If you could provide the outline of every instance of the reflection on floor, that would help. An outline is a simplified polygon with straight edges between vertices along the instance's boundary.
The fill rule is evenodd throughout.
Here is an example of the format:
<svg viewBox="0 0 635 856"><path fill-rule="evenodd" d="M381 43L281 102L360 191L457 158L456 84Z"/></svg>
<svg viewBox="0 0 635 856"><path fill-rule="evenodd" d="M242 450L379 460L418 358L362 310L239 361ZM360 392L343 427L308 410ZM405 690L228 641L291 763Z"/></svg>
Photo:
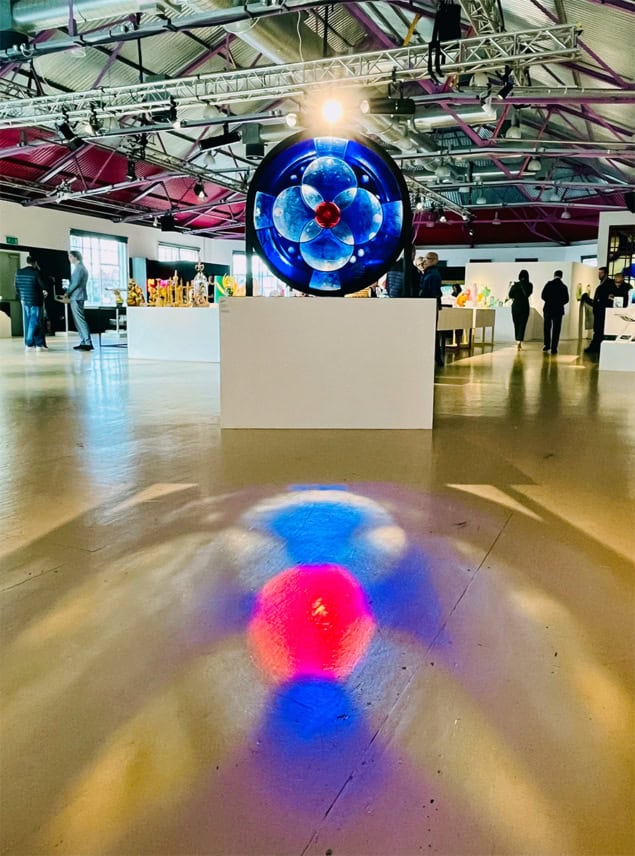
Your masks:
<svg viewBox="0 0 635 856"><path fill-rule="evenodd" d="M419 854L626 854L635 851L633 828L633 532L635 389L630 375L602 372L565 345L556 359L532 344L520 354L508 347L451 363L438 374L433 432L219 431L217 368L198 364L129 363L121 348L81 355L54 339L49 353L25 353L18 342L0 342L0 560L2 564L2 853L17 854L148 854L412 856Z"/></svg>

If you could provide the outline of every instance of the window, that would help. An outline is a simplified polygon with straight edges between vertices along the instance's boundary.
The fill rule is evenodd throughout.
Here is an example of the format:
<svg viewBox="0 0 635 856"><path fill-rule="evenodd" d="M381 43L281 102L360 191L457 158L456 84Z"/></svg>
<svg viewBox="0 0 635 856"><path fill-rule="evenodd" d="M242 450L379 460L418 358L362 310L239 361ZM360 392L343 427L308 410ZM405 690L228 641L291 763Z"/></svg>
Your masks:
<svg viewBox="0 0 635 856"><path fill-rule="evenodd" d="M256 295L271 296L273 295L288 294L289 290L285 284L281 280L274 276L262 260L254 254L252 257L252 266L254 293ZM246 279L246 267L247 257L245 252L234 252L232 259L232 273L239 285L244 286Z"/></svg>
<svg viewBox="0 0 635 856"><path fill-rule="evenodd" d="M583 255L580 259L581 263L583 263L592 267L598 267L598 261L597 256Z"/></svg>
<svg viewBox="0 0 635 856"><path fill-rule="evenodd" d="M77 250L82 254L83 262L89 273L87 288L87 304L99 306L115 306L114 289L125 291L127 287L127 238L77 230L70 230L70 249Z"/></svg>
<svg viewBox="0 0 635 856"><path fill-rule="evenodd" d="M164 243L160 242L158 246L158 260L165 262L189 261L198 262L200 253L199 249L191 247Z"/></svg>

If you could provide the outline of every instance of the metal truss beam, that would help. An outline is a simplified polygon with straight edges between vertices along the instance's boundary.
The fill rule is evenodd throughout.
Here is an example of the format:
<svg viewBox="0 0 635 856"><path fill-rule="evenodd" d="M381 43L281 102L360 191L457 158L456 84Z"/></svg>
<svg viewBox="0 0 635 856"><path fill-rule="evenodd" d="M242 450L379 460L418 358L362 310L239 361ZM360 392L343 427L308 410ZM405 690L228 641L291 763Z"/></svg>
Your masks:
<svg viewBox="0 0 635 856"><path fill-rule="evenodd" d="M379 86L394 81L421 80L427 78L427 45L416 45L361 54L279 66L260 67L142 84L114 87L33 98L27 104L23 98L0 101L0 127L6 128L53 123L66 116L72 121L87 119L93 110L100 119L156 111L168 107L172 99L178 105L202 103L218 105L284 97L302 97L318 89ZM526 67L535 64L555 63L577 58L579 54L577 44L579 31L573 24L547 28L481 36L444 44L445 74L466 73L482 70L499 70L505 65ZM11 84L3 83L0 94L11 99Z"/></svg>
<svg viewBox="0 0 635 856"><path fill-rule="evenodd" d="M496 0L462 0L461 5L475 32L481 35L496 33L501 33L504 29L504 21L501 14L500 3Z"/></svg>

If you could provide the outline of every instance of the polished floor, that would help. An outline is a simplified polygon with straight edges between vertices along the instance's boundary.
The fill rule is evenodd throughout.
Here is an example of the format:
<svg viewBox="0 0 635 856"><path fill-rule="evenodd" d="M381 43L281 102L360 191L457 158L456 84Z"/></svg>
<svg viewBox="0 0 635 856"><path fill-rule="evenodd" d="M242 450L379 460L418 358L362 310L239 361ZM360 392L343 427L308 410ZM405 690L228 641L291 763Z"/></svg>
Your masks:
<svg viewBox="0 0 635 856"><path fill-rule="evenodd" d="M49 353L25 353L19 342L0 340L0 543L2 626L1 840L3 854L283 856L416 856L420 854L528 854L560 856L633 854L634 733L635 380L627 373L602 373L567 342L553 358L532 342L519 355L509 346L449 362L437 375L433 432L220 431L217 366L128 362L125 348L77 353L62 339L52 339ZM319 585L326 569L338 568L364 618L332 603L330 672L314 668L293 600L301 589L282 591L294 567ZM327 615L326 594L312 601L313 617Z"/></svg>

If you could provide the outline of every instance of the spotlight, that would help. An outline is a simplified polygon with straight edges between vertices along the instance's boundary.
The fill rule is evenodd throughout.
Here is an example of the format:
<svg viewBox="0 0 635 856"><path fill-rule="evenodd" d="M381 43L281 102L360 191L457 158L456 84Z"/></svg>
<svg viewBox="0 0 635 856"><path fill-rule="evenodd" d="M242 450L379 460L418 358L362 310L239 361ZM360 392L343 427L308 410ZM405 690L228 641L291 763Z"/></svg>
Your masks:
<svg viewBox="0 0 635 856"><path fill-rule="evenodd" d="M513 72L510 66L506 65L502 79L503 84L498 93L499 97L505 99L513 90L515 83Z"/></svg>
<svg viewBox="0 0 635 856"><path fill-rule="evenodd" d="M497 226L501 225L501 222L498 211L496 211L494 217L492 221L492 225Z"/></svg>
<svg viewBox="0 0 635 856"><path fill-rule="evenodd" d="M335 124L340 121L343 115L343 107L342 102L334 98L330 98L323 102L321 109L321 113L323 120L329 124Z"/></svg>
<svg viewBox="0 0 635 856"><path fill-rule="evenodd" d="M193 187L193 191L201 201L207 198L207 195L203 183L199 181L195 183Z"/></svg>
<svg viewBox="0 0 635 856"><path fill-rule="evenodd" d="M442 163L436 168L435 174L436 178L442 181L448 181L451 177L451 170L446 164Z"/></svg>
<svg viewBox="0 0 635 856"><path fill-rule="evenodd" d="M415 207L418 211L423 209L423 199L421 195L417 194L415 198Z"/></svg>
<svg viewBox="0 0 635 856"><path fill-rule="evenodd" d="M487 204L487 198L483 193L479 194L479 195L475 201L477 205L483 205Z"/></svg>
<svg viewBox="0 0 635 856"><path fill-rule="evenodd" d="M87 134L91 136L96 136L100 133L102 129L102 125L95 112L93 108L88 119L85 123L84 129Z"/></svg>
<svg viewBox="0 0 635 856"><path fill-rule="evenodd" d="M286 115L285 121L288 127L292 128L296 127L298 122L298 118L297 113L291 112Z"/></svg>
<svg viewBox="0 0 635 856"><path fill-rule="evenodd" d="M443 224L447 223L447 218L444 212L442 210L438 218L439 223Z"/></svg>
<svg viewBox="0 0 635 856"><path fill-rule="evenodd" d="M207 152L206 156L206 160L208 165L214 165L216 161L216 153L212 150L211 150Z"/></svg>
<svg viewBox="0 0 635 856"><path fill-rule="evenodd" d="M532 157L528 163L526 168L528 172L535 173L540 172L542 166L540 161L538 158Z"/></svg>
<svg viewBox="0 0 635 856"><path fill-rule="evenodd" d="M571 215L569 211L565 208L562 212L561 215L561 219L566 220L567 220L571 219Z"/></svg>
<svg viewBox="0 0 635 856"><path fill-rule="evenodd" d="M167 117L168 121L172 123L175 128L181 128L181 122L178 117L177 106L175 101L172 98L170 102L170 107L167 113Z"/></svg>
<svg viewBox="0 0 635 856"><path fill-rule="evenodd" d="M225 124L223 133L212 137L209 137L201 142L199 147L201 151L223 147L241 141L241 135L239 131L228 131L228 124Z"/></svg>
<svg viewBox="0 0 635 856"><path fill-rule="evenodd" d="M78 138L68 122L68 117L64 115L64 119L56 125L61 138L62 142L66 143L71 151L75 151L83 145L82 141Z"/></svg>
<svg viewBox="0 0 635 856"><path fill-rule="evenodd" d="M518 140L522 139L522 133L521 128L517 125L512 124L507 130L505 135L506 139L513 140Z"/></svg>
<svg viewBox="0 0 635 856"><path fill-rule="evenodd" d="M152 223L153 227L158 227L159 225L159 218L155 216L154 218L153 216Z"/></svg>
<svg viewBox="0 0 635 856"><path fill-rule="evenodd" d="M469 213L465 212L461 215L463 221L465 222L469 222L471 218L470 217Z"/></svg>
<svg viewBox="0 0 635 856"><path fill-rule="evenodd" d="M165 214L160 219L160 227L161 231L175 231L175 227L176 225L174 217L170 214Z"/></svg>
<svg viewBox="0 0 635 856"><path fill-rule="evenodd" d="M137 179L136 170L136 164L135 160L130 156L127 160L127 166L126 177L128 181L134 181Z"/></svg>
<svg viewBox="0 0 635 856"><path fill-rule="evenodd" d="M415 112L415 103L413 99L407 98L398 98L394 99L388 98L373 98L363 100L360 104L360 108L361 112L367 114L399 116L412 116Z"/></svg>

